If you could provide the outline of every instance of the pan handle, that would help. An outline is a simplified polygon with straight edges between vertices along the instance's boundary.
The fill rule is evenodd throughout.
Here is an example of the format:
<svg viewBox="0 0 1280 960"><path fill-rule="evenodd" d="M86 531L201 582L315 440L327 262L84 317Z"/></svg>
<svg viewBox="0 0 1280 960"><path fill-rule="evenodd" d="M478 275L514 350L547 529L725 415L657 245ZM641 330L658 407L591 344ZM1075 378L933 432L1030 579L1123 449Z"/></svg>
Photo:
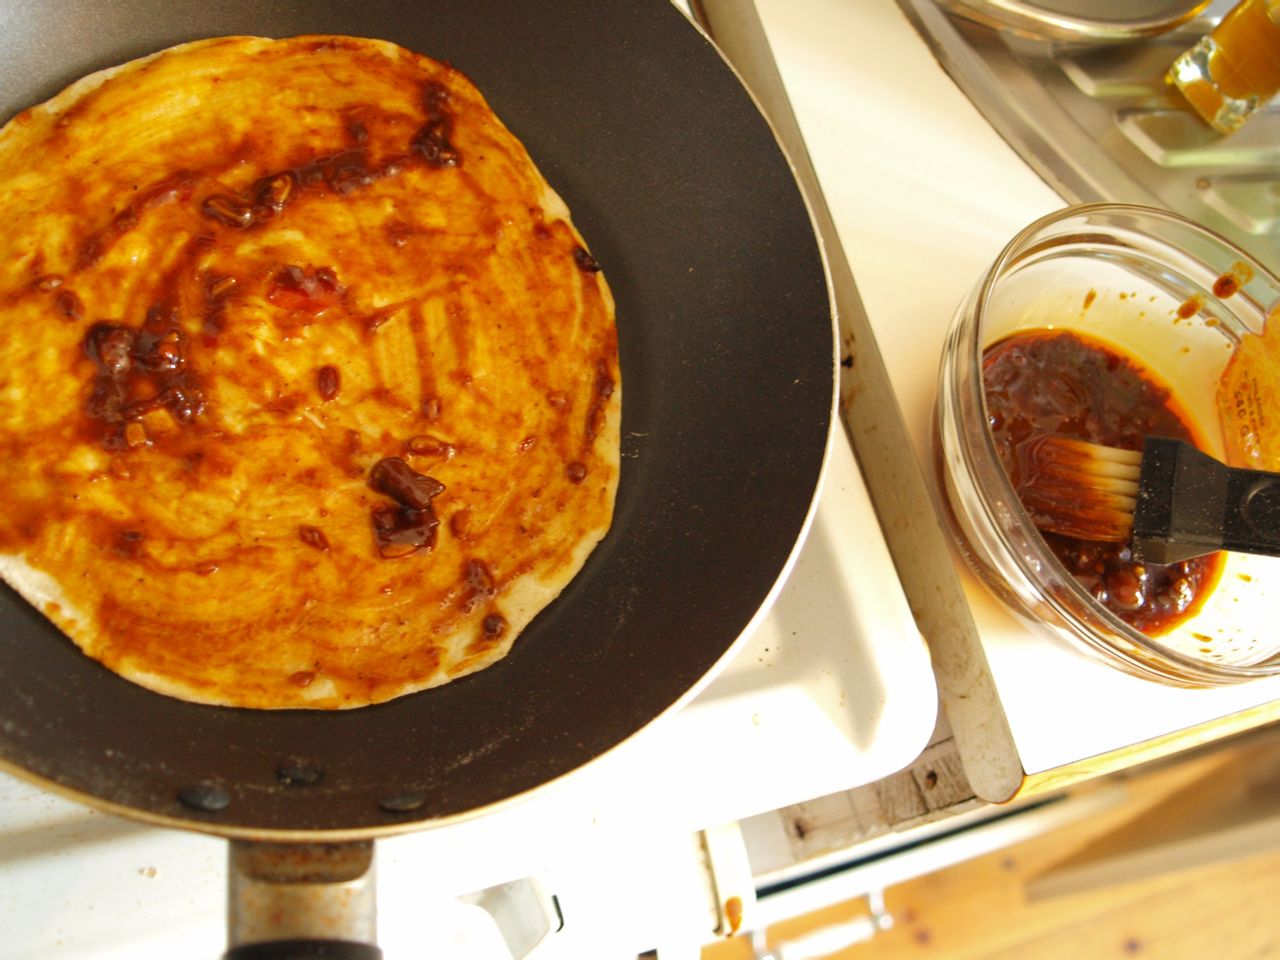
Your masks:
<svg viewBox="0 0 1280 960"><path fill-rule="evenodd" d="M224 955L224 960L382 960L382 951L374 945L350 941L330 940L285 940L243 945L228 950Z"/></svg>
<svg viewBox="0 0 1280 960"><path fill-rule="evenodd" d="M230 845L228 867L228 948L223 960L381 960L383 954L376 945L376 898L372 841L337 843L282 843L233 840Z"/></svg>

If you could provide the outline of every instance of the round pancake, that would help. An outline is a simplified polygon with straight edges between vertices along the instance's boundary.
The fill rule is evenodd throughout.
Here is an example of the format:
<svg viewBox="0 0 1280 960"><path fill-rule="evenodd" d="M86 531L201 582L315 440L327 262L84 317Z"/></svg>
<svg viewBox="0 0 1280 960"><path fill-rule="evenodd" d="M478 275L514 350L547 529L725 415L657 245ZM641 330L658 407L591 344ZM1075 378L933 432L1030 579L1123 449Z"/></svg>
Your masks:
<svg viewBox="0 0 1280 960"><path fill-rule="evenodd" d="M146 688L197 702L263 708L355 708L446 682L498 661L530 620L560 593L610 526L619 472L620 379L613 303L603 275L557 196L472 84L451 67L381 41L315 36L276 40L232 36L186 44L86 78L0 129L0 454L0 574L94 659Z"/></svg>

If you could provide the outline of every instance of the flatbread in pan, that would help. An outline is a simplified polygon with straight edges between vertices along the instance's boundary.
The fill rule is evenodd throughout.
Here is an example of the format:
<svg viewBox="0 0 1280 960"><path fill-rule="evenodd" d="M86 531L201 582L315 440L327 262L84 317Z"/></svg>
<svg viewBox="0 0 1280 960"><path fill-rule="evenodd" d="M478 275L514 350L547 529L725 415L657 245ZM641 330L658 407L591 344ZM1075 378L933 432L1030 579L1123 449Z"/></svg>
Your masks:
<svg viewBox="0 0 1280 960"><path fill-rule="evenodd" d="M92 656L125 678L188 701L252 707L354 708L446 682L501 659L523 627L564 588L609 527L619 475L620 382L613 302L603 276L558 197L466 76L388 42L310 35L279 41L236 36L188 43L85 78L0 130L0 441L0 575Z"/></svg>

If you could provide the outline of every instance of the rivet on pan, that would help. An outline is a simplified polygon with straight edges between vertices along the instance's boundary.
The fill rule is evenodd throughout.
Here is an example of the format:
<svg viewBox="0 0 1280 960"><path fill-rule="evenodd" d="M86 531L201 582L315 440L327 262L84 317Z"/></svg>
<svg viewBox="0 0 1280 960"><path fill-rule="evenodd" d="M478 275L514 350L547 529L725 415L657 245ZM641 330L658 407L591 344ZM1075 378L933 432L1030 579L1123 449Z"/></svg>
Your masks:
<svg viewBox="0 0 1280 960"><path fill-rule="evenodd" d="M290 757L281 761L277 769L277 777L282 784L292 787L305 787L317 785L323 778L324 774L323 770L311 762L295 757Z"/></svg>
<svg viewBox="0 0 1280 960"><path fill-rule="evenodd" d="M397 813L405 813L414 811L425 804L427 798L424 793L416 791L407 791L386 797L379 801L379 807L386 812Z"/></svg>
<svg viewBox="0 0 1280 960"><path fill-rule="evenodd" d="M177 795L178 799L185 805L194 809L206 812L217 812L226 808L230 802L230 794L225 788L219 785L210 783L196 783L179 788Z"/></svg>

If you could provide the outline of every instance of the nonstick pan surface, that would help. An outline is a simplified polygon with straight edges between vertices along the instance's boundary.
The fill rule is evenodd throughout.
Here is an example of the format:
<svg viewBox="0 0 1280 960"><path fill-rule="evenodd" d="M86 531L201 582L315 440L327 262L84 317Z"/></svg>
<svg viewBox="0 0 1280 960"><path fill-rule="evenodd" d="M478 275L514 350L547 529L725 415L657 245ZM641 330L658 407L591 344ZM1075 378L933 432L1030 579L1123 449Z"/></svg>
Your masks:
<svg viewBox="0 0 1280 960"><path fill-rule="evenodd" d="M623 388L623 470L613 529L563 595L526 630L507 659L475 676L378 706L344 712L254 711L189 704L146 691L99 667L12 592L0 594L0 757L8 768L107 807L177 825L237 836L350 836L395 831L473 813L531 790L577 768L633 734L681 698L721 660L766 600L804 527L821 469L833 404L834 348L829 302L820 255L801 196L765 121L712 46L666 0L392 0L190 3L167 0L11 0L0 7L0 116L6 118L87 73L183 41L212 35L332 33L380 37L453 64L471 77L567 202L617 297Z"/></svg>

